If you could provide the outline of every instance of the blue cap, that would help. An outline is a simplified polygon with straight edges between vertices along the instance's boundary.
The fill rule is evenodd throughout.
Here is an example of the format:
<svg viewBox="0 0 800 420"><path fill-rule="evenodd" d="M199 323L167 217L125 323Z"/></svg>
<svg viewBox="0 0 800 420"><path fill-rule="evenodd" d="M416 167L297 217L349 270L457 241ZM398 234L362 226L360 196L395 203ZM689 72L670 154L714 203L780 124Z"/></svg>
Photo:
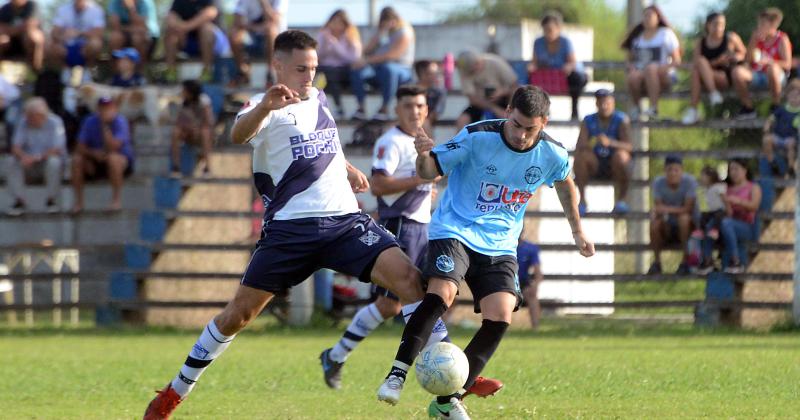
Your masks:
<svg viewBox="0 0 800 420"><path fill-rule="evenodd" d="M596 90L595 92L595 98L599 99L604 97L613 96L613 94L610 90L603 88Z"/></svg>
<svg viewBox="0 0 800 420"><path fill-rule="evenodd" d="M140 57L139 52L135 48L130 47L122 49L114 50L112 53L112 57L117 59L124 58L129 59L135 63L139 63Z"/></svg>
<svg viewBox="0 0 800 420"><path fill-rule="evenodd" d="M97 104L100 106L111 104L114 102L113 98L110 96L105 95L107 96L102 96L99 98L98 99Z"/></svg>
<svg viewBox="0 0 800 420"><path fill-rule="evenodd" d="M682 157L676 154L671 154L666 156L665 161L665 166L672 164L678 164L682 165Z"/></svg>

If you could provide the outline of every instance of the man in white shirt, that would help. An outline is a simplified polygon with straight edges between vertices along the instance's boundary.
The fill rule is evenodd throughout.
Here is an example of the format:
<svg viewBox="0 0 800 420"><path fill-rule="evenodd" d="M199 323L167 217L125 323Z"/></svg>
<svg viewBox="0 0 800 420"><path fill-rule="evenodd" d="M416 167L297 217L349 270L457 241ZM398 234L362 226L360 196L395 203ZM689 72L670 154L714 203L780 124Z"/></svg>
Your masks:
<svg viewBox="0 0 800 420"><path fill-rule="evenodd" d="M73 2L62 5L57 10L53 19L53 28L51 32L51 44L49 50L49 58L54 58L65 61L67 66L84 66L93 67L103 48L103 32L106 27L104 9L92 0L73 0Z"/></svg>
<svg viewBox="0 0 800 420"><path fill-rule="evenodd" d="M240 73L239 78L241 83L249 82L249 66L247 62L247 54L250 58L263 57L269 68L268 80L273 76L272 69L273 46L276 36L287 29L286 16L288 9L288 0L238 0L235 7L233 22L229 37L233 55Z"/></svg>

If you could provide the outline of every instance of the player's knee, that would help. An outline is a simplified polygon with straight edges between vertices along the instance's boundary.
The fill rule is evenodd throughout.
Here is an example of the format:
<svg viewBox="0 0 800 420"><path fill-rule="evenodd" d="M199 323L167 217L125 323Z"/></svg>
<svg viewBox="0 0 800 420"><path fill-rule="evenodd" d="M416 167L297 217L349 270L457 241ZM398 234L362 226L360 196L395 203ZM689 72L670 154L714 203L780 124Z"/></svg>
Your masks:
<svg viewBox="0 0 800 420"><path fill-rule="evenodd" d="M400 313L401 309L401 305L398 300L383 296L379 296L375 301L375 305L381 315L384 319L388 319L393 317Z"/></svg>

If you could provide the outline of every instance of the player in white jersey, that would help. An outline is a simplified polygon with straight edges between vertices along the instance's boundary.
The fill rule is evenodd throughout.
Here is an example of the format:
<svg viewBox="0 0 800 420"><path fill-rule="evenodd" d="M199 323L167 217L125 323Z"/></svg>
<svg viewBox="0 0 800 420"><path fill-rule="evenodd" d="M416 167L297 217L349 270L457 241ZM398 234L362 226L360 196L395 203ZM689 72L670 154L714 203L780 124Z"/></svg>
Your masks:
<svg viewBox="0 0 800 420"><path fill-rule="evenodd" d="M342 152L337 130L323 94L311 86L317 67L316 40L304 32L290 30L279 35L275 42L275 68L279 82L264 94L253 97L239 114L232 130L232 141L239 144L249 142L254 149L253 168L256 186L265 203L265 221L260 240L234 297L220 314L210 321L191 350L177 376L152 400L145 413L145 419L166 419L186 397L204 370L226 349L237 333L259 314L275 294L281 294L303 281L319 268L330 268L391 289L406 304L417 302L423 297L419 271L402 251L392 235L359 210L353 192L367 191L368 183L366 176L346 162Z"/></svg>

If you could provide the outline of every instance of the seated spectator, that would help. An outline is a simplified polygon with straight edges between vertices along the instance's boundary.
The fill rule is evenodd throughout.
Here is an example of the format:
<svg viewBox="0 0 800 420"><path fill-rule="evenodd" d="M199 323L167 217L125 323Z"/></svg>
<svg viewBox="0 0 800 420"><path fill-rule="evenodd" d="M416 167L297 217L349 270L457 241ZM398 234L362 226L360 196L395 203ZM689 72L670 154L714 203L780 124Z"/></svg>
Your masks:
<svg viewBox="0 0 800 420"><path fill-rule="evenodd" d="M153 0L110 0L108 4L109 40L109 47L112 51L130 47L136 49L143 61L147 62L156 42L160 36L160 30L158 12Z"/></svg>
<svg viewBox="0 0 800 420"><path fill-rule="evenodd" d="M243 84L249 83L249 67L246 56L255 57L263 57L269 68L266 82L272 82L274 75L272 68L273 44L278 34L287 29L286 20L286 14L289 0L238 0L235 6L233 20L229 36L231 49L239 74L237 82Z"/></svg>
<svg viewBox="0 0 800 420"><path fill-rule="evenodd" d="M20 215L26 210L26 204L23 194L26 179L37 180L44 179L46 187L46 209L50 212L58 211L57 200L63 173L62 169L63 159L66 153L66 142L64 126L61 118L51 112L43 99L38 96L27 100L24 106L24 118L20 119L15 131L12 143L12 157L7 178L9 190L15 201L12 207L8 212L9 215Z"/></svg>
<svg viewBox="0 0 800 420"><path fill-rule="evenodd" d="M108 210L121 210L121 191L123 184L123 179L133 173L134 158L128 121L122 116L118 114L117 106L111 97L103 97L98 100L97 112L87 117L81 125L75 152L72 157L72 173L71 178L75 195L73 212L78 213L84 209L83 191L84 181L89 180L108 178L112 188L112 198Z"/></svg>
<svg viewBox="0 0 800 420"><path fill-rule="evenodd" d="M423 126L427 133L432 133L433 127L443 113L445 108L447 92L442 85L441 75L439 63L429 60L419 60L414 64L414 68L418 81L418 85L426 90L426 101L428 108L428 116L426 122Z"/></svg>
<svg viewBox="0 0 800 420"><path fill-rule="evenodd" d="M709 166L705 166L701 171L700 181L700 185L705 197L705 209L701 212L699 228L702 230L703 236L703 248L702 246L703 259L698 269L697 273L701 275L705 275L715 270L714 262L712 257L714 243L719 239L719 230L726 211L724 200L727 188L727 184L721 181L717 170Z"/></svg>
<svg viewBox="0 0 800 420"><path fill-rule="evenodd" d="M661 274L662 270L660 255L663 247L672 243L679 243L683 249L684 257L677 270L676 274L685 275L689 273L687 261L688 253L688 241L693 226L699 217L699 213L696 201L697 182L693 175L684 173L683 169L682 160L679 156L669 155L665 161L665 175L659 177L654 180L652 189L654 200L654 206L651 212L650 225L650 240L654 255L654 261L648 271L649 275Z"/></svg>
<svg viewBox="0 0 800 420"><path fill-rule="evenodd" d="M528 307L532 330L538 329L539 323L541 316L541 310L538 297L538 288L543 279L543 275L540 262L538 246L525 240L520 236L517 249L518 275L519 284Z"/></svg>
<svg viewBox="0 0 800 420"><path fill-rule="evenodd" d="M0 73L0 118L4 123L6 136L4 140L5 142L4 146L0 149L0 153L10 152L14 125L17 123L21 108L20 89L15 85L7 81L4 76Z"/></svg>
<svg viewBox="0 0 800 420"><path fill-rule="evenodd" d="M726 207L726 217L722 220L720 231L724 252L730 256L730 262L724 272L735 274L745 272L745 267L743 263L747 257L747 248L739 246L739 242L757 241L756 232L756 215L760 205L762 194L760 186L752 181L752 174L745 159L732 159L728 166L728 187L724 200Z"/></svg>
<svg viewBox="0 0 800 420"><path fill-rule="evenodd" d="M165 76L166 82L173 83L177 81L177 70L176 63L178 51L182 50L192 56L200 55L203 66L200 80L206 82L212 79L212 68L215 46L217 42L217 28L214 21L218 14L218 10L213 0L174 0L165 20L165 35L164 40L165 60L168 68Z"/></svg>
<svg viewBox="0 0 800 420"><path fill-rule="evenodd" d="M507 61L496 54L486 53L481 54L470 51L466 51L459 54L457 62L462 92L469 98L469 105L462 113L457 120L456 125L458 129L468 124L487 119L500 118L505 117L505 110L512 95L518 84L517 74Z"/></svg>
<svg viewBox="0 0 800 420"><path fill-rule="evenodd" d="M317 39L318 43L317 49L319 62L319 70L325 77L326 83L325 90L326 94L330 94L336 107L335 113L338 119L343 119L345 114L341 101L342 90L350 84L350 67L361 57L362 46L358 29L350 20L344 9L339 9L332 14L325 25L320 31Z"/></svg>
<svg viewBox="0 0 800 420"><path fill-rule="evenodd" d="M737 94L742 104L742 108L736 118L741 119L756 118L756 115L752 99L748 87L759 89L769 88L773 109L779 105L782 87L786 80L792 65L792 50L791 43L786 33L778 30L783 18L783 14L778 8L767 8L759 14L757 28L753 33L748 44L747 59L751 67L741 66L737 67L733 73L733 79Z"/></svg>
<svg viewBox="0 0 800 420"><path fill-rule="evenodd" d="M628 50L627 67L627 85L632 97L633 105L630 115L633 120L638 120L640 116L640 101L645 91L649 99L649 109L643 114L652 119L658 118L658 101L662 92L669 90L676 80L676 69L681 63L681 51L678 39L660 9L656 6L650 6L644 9L643 20L630 31L622 45L623 49Z"/></svg>
<svg viewBox="0 0 800 420"><path fill-rule="evenodd" d="M683 124L695 124L698 120L698 112L697 107L700 101L701 90L705 89L709 94L709 100L711 107L723 103L723 97L720 92L728 90L732 85L732 73L739 64L744 62L746 49L739 35L731 31L726 31L726 19L723 13L714 12L707 16L704 28L704 36L695 43L694 54L691 71L691 104L684 114L682 120Z"/></svg>
<svg viewBox="0 0 800 420"><path fill-rule="evenodd" d="M112 56L115 60L115 71L110 85L120 87L135 87L144 85L144 79L137 70L137 65L141 59L139 53L136 48L130 47L113 51Z"/></svg>
<svg viewBox="0 0 800 420"><path fill-rule="evenodd" d="M414 59L415 39L415 34L412 26L403 20L392 7L385 7L380 13L378 29L364 48L364 57L353 63L351 75L351 87L357 99L358 107L352 119L366 120L365 108L366 90L366 83L372 84L380 90L382 97L382 104L378 112L372 118L381 121L388 121L390 117L388 113L392 99L400 85L411 82L412 78L412 67Z"/></svg>
<svg viewBox="0 0 800 420"><path fill-rule="evenodd" d="M795 173L795 166L798 137L798 131L800 124L800 79L791 79L785 91L786 104L776 107L766 121L763 129L762 152L760 159L760 174L765 177L772 176L782 176Z"/></svg>
<svg viewBox="0 0 800 420"><path fill-rule="evenodd" d="M106 25L104 12L101 6L91 0L73 0L72 2L64 4L57 9L52 22L53 26L51 33L51 44L49 50L48 59L56 59L64 63L69 67L80 66L94 67L96 61L103 49L103 32Z"/></svg>
<svg viewBox="0 0 800 420"><path fill-rule="evenodd" d="M574 165L575 178L580 194L579 212L584 215L588 206L585 196L585 189L590 179L610 179L614 181L616 199L613 212L621 214L629 212L629 208L625 201L629 184L628 167L631 157L632 145L630 135L631 131L629 119L624 113L615 109L615 99L612 93L605 89L600 89L595 94L598 112L585 117L580 127L578 140L576 145Z"/></svg>
<svg viewBox="0 0 800 420"><path fill-rule="evenodd" d="M0 57L25 57L32 69L37 73L42 70L45 44L45 36L40 26L37 3L32 0L12 0L0 7Z"/></svg>
<svg viewBox="0 0 800 420"><path fill-rule="evenodd" d="M581 64L577 62L573 46L569 39L561 35L562 23L562 16L556 12L550 12L540 21L544 36L538 38L534 41L533 56L529 69L531 76L530 83L539 85L552 94L561 94L565 93L555 86L535 82L547 82L547 72L557 71L560 83L565 83L572 102L571 120L578 120L578 100L588 80Z"/></svg>
<svg viewBox="0 0 800 420"><path fill-rule="evenodd" d="M204 163L203 176L210 175L210 165L209 158L212 146L212 133L214 125L214 116L211 105L211 99L204 93L200 84L192 80L183 81L183 89L182 93L183 103L178 115L175 127L172 134L171 145L171 172L173 176L180 176L181 172L180 161L180 150L181 142L201 147L200 160Z"/></svg>

